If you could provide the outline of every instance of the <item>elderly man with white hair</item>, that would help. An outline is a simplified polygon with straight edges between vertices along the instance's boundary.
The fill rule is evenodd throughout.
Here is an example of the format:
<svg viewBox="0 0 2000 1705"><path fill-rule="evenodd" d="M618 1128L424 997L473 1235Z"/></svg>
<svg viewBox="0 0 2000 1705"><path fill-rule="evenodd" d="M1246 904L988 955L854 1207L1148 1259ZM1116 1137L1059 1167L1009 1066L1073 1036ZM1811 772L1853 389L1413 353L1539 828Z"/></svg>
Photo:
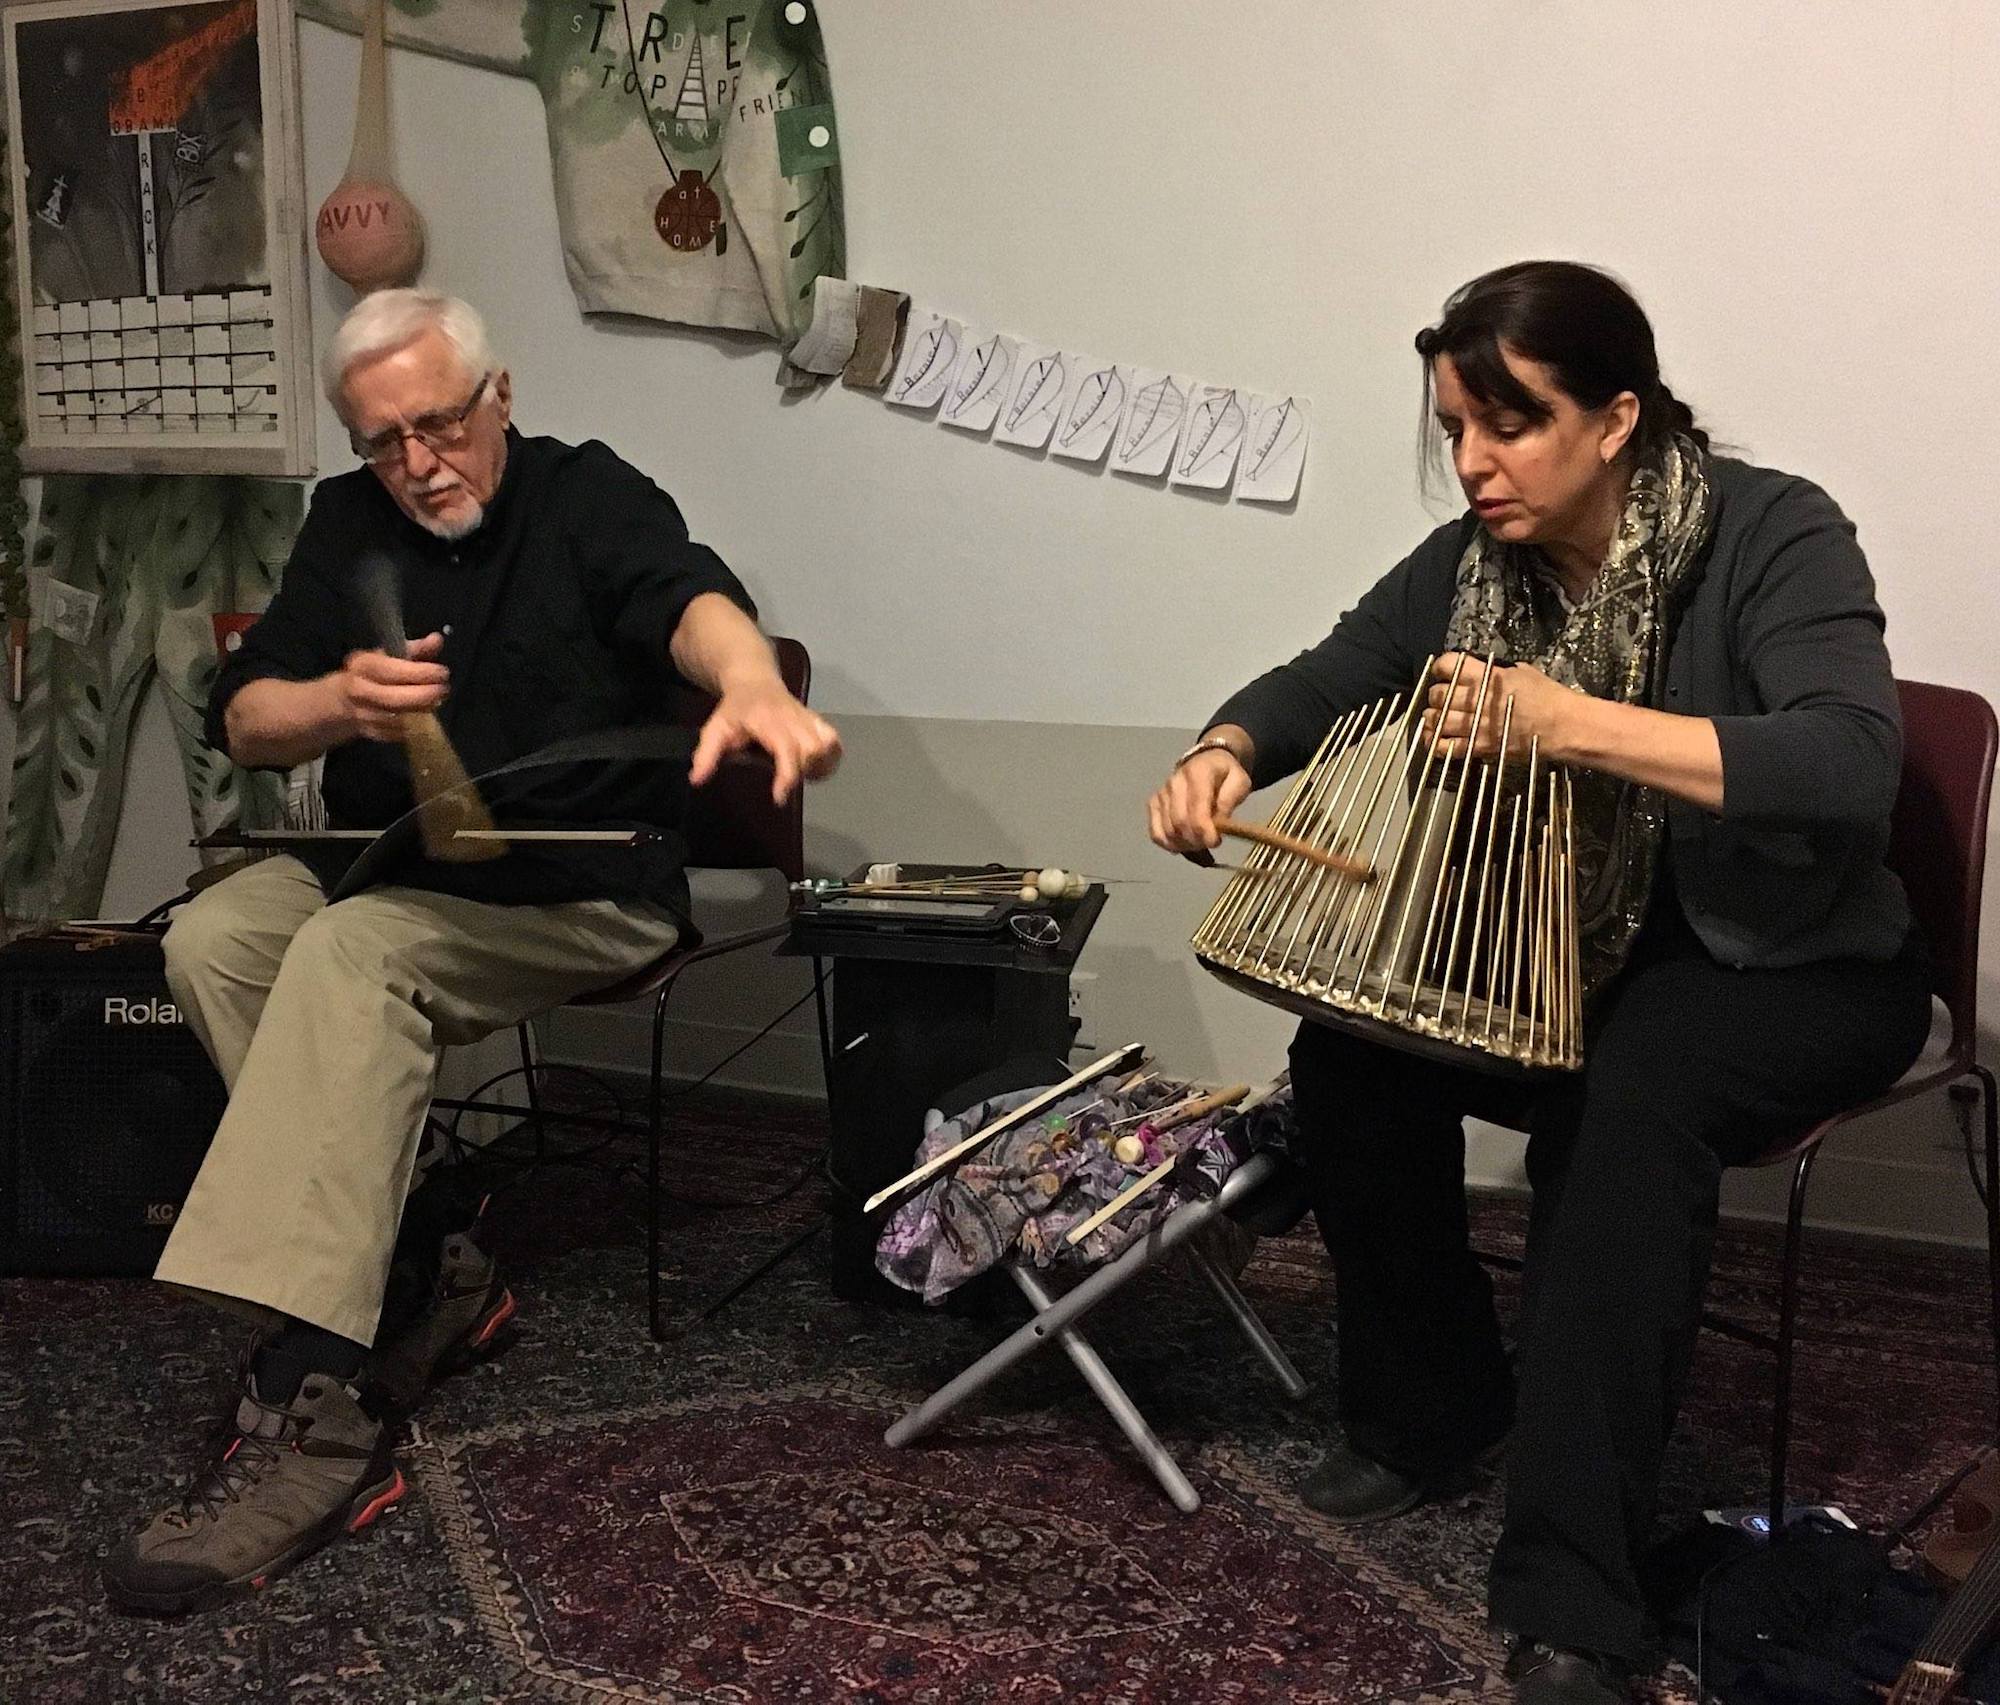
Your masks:
<svg viewBox="0 0 2000 1705"><path fill-rule="evenodd" d="M323 379L364 467L319 483L277 596L215 682L208 739L247 767L287 767L324 756L322 795L336 827L383 827L412 809L412 778L400 737L405 712L435 712L473 775L571 737L663 720L675 674L717 698L687 773L639 759L573 765L536 778L522 813L542 822L666 828L645 847L517 847L489 863L436 863L415 852L382 883L329 904L335 869L280 855L211 886L183 910L166 938L168 977L178 1003L231 1087L230 1103L156 1272L160 1279L255 1320L233 1440L187 1491L108 1559L106 1589L126 1608L182 1612L255 1588L338 1534L365 1526L404 1493L383 1422L359 1393L371 1374L407 1399L440 1364L486 1345L515 1307L491 1260L465 1237L449 1238L429 1312L368 1362L441 1047L471 1041L636 970L672 946L688 904L675 827L685 784L701 785L730 752L754 746L770 755L780 796L838 761L837 733L786 691L743 587L714 553L693 542L672 499L602 445L524 436L511 426L512 388L470 306L433 293L402 289L364 297L329 347ZM367 578L393 575L408 645L392 646Z"/></svg>

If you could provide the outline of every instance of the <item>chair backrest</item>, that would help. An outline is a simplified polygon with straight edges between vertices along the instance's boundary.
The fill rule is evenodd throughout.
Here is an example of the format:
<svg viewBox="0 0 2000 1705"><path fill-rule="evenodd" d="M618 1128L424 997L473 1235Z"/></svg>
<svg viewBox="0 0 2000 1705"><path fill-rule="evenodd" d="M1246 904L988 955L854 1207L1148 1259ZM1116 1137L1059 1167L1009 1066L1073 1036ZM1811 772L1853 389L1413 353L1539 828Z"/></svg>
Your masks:
<svg viewBox="0 0 2000 1705"><path fill-rule="evenodd" d="M773 806L770 795L772 773L768 762L757 762L758 754L745 761L725 763L705 786L691 791L685 830L689 844L688 864L695 868L777 870L793 883L805 876L803 788L796 789L783 806ZM772 638L781 679L796 698L805 703L810 691L811 663L806 647L791 638ZM715 705L713 698L681 682L673 691L672 720L698 729Z"/></svg>
<svg viewBox="0 0 2000 1705"><path fill-rule="evenodd" d="M2000 735L1994 711L1983 697L1963 689L1912 681L1898 681L1905 738L1901 782L1892 817L1888 863L1903 881L1916 919L1926 936L1935 962L1934 991L1951 1012L1953 1057L1970 1061L1974 1043L1980 919L1990 793Z"/></svg>

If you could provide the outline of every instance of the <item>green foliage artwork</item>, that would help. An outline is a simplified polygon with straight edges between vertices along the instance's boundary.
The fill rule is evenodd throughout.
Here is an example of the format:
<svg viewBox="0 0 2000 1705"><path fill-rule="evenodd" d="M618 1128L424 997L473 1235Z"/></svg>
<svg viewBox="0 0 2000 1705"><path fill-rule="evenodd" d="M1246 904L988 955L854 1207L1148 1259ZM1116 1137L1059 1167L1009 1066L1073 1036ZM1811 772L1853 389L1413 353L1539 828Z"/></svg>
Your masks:
<svg viewBox="0 0 2000 1705"><path fill-rule="evenodd" d="M45 609L30 634L24 703L20 707L0 886L8 918L29 922L92 914L101 896L117 828L127 743L148 685L158 676L177 738L197 834L234 822L273 827L283 819L282 777L243 772L201 742L203 709L219 663L210 616L220 611L261 609L268 601L303 515L303 489L295 484L238 477L66 475L45 479L33 563L45 583Z"/></svg>
<svg viewBox="0 0 2000 1705"><path fill-rule="evenodd" d="M12 289L0 287L0 618L25 617L28 612L26 569L24 550L25 509L19 451L23 435L22 401L23 393L18 317ZM10 199L0 195L0 279L12 279L12 211ZM0 132L0 182L11 169L7 137Z"/></svg>

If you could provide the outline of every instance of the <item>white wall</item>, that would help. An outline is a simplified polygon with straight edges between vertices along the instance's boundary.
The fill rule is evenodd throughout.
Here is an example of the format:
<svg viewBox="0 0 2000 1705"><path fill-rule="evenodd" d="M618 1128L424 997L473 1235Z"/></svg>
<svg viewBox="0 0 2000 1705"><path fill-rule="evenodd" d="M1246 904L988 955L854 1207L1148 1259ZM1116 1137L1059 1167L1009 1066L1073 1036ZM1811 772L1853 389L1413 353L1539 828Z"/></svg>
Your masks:
<svg viewBox="0 0 2000 1705"><path fill-rule="evenodd" d="M1667 10L1620 0L1276 0L1202 9L1150 0L823 0L844 152L851 273L1003 329L1087 352L1314 399L1316 436L1300 502L1288 513L1214 502L975 442L841 388L788 404L774 387L769 345L645 324L581 321L562 275L538 93L532 85L398 52L390 65L399 172L431 224L429 279L481 304L513 369L524 428L605 439L657 478L752 586L773 629L806 637L818 663L816 701L853 729L851 770L812 806L822 856L1069 856L1122 879L1097 940L1105 1001L1168 1057L1240 1072L1244 1050L1272 1051L1283 1026L1190 972L1183 942L1211 887L1145 847L1136 808L1159 763L1229 687L1309 640L1433 522L1414 490L1417 373L1408 340L1458 281L1509 258L1558 253L1608 264L1632 282L1655 316L1668 377L1726 440L1825 483L1857 522L1876 569L1899 670L2000 695L1993 631L2000 488L1989 423L2000 328L1991 226L2000 197L2000 10L1977 0L1886 8L1853 0L1691 0ZM1901 1225L1935 1195L1938 1232L1970 1230L1944 1114L1880 1129L1846 1220ZM347 156L356 42L303 24L309 206L334 185ZM314 265L322 338L346 298ZM322 418L323 466L348 465L331 415ZM929 758L902 790L879 766ZM1991 946L1983 992L2000 1013Z"/></svg>
<svg viewBox="0 0 2000 1705"><path fill-rule="evenodd" d="M1981 431L1997 321L1991 220L2000 199L2000 15L1988 4L1604 4L1602 0L1264 0L1218 12L1136 0L833 0L823 9L844 139L852 272L1014 331L1099 354L1312 395L1321 414L1306 495L1293 515L1218 504L982 445L850 392L780 407L765 347L578 320L561 279L536 90L529 84L396 55L398 162L433 231L431 278L475 294L506 339L528 425L605 436L662 478L757 581L778 622L817 637L829 707L913 715L1185 726L1246 673L1322 625L1428 525L1410 476L1417 373L1408 342L1453 285L1495 262L1541 252L1583 256L1619 270L1654 310L1669 376L1732 442L1825 482L1860 523L1882 579L1903 666L1951 679L1994 682L1975 612L1991 606L1968 561L2000 520L2000 488ZM305 27L311 196L331 185L346 155L351 42Z"/></svg>

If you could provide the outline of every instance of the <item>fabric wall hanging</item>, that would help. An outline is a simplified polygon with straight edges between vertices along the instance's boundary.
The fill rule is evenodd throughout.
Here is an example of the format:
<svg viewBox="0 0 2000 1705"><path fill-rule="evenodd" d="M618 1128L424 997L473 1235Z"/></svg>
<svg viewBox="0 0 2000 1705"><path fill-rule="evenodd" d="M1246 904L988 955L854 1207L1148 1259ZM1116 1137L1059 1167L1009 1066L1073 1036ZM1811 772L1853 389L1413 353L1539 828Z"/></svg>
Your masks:
<svg viewBox="0 0 2000 1705"><path fill-rule="evenodd" d="M389 41L507 74L535 78L546 105L557 207L569 279L581 309L755 332L789 343L810 320L814 279L845 267L837 130L819 21L809 0L739 0L728 8L697 0L581 0L559 6L531 0L391 0ZM299 0L299 15L351 32L360 30L363 0Z"/></svg>
<svg viewBox="0 0 2000 1705"><path fill-rule="evenodd" d="M18 315L11 292L0 290L0 617L6 618L8 698L19 702L28 610L24 539L26 510L19 453L22 439L22 375ZM0 273L11 277L13 245L12 210L6 198L0 196ZM11 143L4 133L0 133L0 181L11 172Z"/></svg>
<svg viewBox="0 0 2000 1705"><path fill-rule="evenodd" d="M283 820L283 777L240 770L201 742L202 713L218 664L214 613L262 608L271 595L302 518L304 490L293 483L222 477L68 476L45 479L33 555L37 606L26 659L26 695L18 715L0 892L8 919L21 923L95 915L111 859L121 807L127 744L148 684L159 678L180 751L195 832L203 835L234 822L246 827L276 826Z"/></svg>

